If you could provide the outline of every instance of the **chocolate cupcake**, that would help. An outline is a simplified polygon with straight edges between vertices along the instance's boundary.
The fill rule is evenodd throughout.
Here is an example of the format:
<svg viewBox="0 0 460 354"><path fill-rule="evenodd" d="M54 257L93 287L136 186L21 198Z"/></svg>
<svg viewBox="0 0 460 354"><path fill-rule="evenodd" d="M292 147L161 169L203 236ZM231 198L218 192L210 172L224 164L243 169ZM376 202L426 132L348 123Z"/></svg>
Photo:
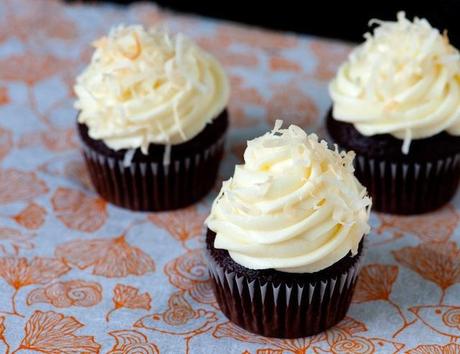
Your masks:
<svg viewBox="0 0 460 354"><path fill-rule="evenodd" d="M170 210L188 206L206 195L213 188L224 149L224 141L228 125L227 106L229 98L229 87L228 80L220 64L209 54L202 50L181 34L173 36L158 30L147 30L140 26L119 26L111 31L109 35L98 40L94 44L96 49L90 64L77 79L75 89L78 99L75 106L79 111L78 128L83 147L83 153L96 191L109 202L125 208L143 211L157 211Z"/></svg>
<svg viewBox="0 0 460 354"><path fill-rule="evenodd" d="M327 118L327 129L333 141L342 148L355 151L358 156L355 160L356 176L368 189L373 201L373 208L377 211L398 214L417 214L434 210L446 204L455 194L460 180L460 56L458 51L450 45L446 33L442 35L425 20L416 18L411 23L401 11L396 22L370 21L377 24L373 34L366 34L366 41L350 53L349 58L340 68L329 89L334 104Z"/></svg>
<svg viewBox="0 0 460 354"><path fill-rule="evenodd" d="M323 331L339 322L348 310L363 256L364 235L369 232L368 218L371 202L363 188L353 174L353 152L346 153L328 149L326 141L319 142L316 135L308 135L299 127L292 125L287 129L281 129L278 122L273 131L248 142L243 165L237 165L233 177L224 183L207 220L207 251L210 273L217 301L222 311L231 321L249 331L269 337L290 338L309 336Z"/></svg>

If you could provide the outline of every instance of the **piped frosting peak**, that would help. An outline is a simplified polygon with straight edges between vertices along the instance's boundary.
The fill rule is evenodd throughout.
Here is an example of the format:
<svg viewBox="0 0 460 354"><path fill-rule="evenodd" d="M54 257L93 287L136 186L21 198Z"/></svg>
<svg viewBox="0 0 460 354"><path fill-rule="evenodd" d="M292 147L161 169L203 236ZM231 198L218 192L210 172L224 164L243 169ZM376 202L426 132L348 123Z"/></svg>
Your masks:
<svg viewBox="0 0 460 354"><path fill-rule="evenodd" d="M75 106L80 111L79 122L87 124L92 139L101 139L114 150L140 148L145 154L150 143L170 145L179 144L194 137L227 106L229 97L229 86L227 78L221 66L214 57L202 50L183 34L172 36L165 32L155 29L146 30L141 25L121 26L112 29L108 36L103 37L93 43L95 50L91 62L77 79L75 89L78 99Z"/></svg>
<svg viewBox="0 0 460 354"><path fill-rule="evenodd" d="M308 135L298 126L292 125L285 129L281 129L281 121L277 121L273 131L250 141L244 154L244 164L236 166L233 177L225 181L206 222L209 229L216 233L215 247L228 250L231 257L238 263L248 268L255 269L273 268L288 272L314 272L327 267L338 261L351 251L354 255L362 238L369 230L368 219L371 202L366 192L353 174L353 152L346 153L328 149L326 141L320 141L315 134Z"/></svg>
<svg viewBox="0 0 460 354"><path fill-rule="evenodd" d="M406 18L404 12L399 12L396 22L373 20L369 24L376 24L373 34L366 33L365 42L352 51L348 59L339 69L329 88L333 103L333 115L335 119L352 123L362 135L390 134L402 140L402 151L408 153L411 139L420 139L430 137L444 131L454 135L460 135L460 54L449 42L446 33L442 34L425 19L415 18L412 22Z"/></svg>

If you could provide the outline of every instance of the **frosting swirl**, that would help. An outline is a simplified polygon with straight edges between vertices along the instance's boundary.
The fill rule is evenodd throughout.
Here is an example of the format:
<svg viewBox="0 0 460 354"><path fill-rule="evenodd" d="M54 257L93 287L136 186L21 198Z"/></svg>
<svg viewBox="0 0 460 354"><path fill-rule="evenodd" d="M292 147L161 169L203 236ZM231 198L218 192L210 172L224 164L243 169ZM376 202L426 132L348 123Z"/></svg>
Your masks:
<svg viewBox="0 0 460 354"><path fill-rule="evenodd" d="M353 152L346 153L328 149L326 141L319 141L315 134L308 135L298 126L292 125L285 129L281 129L281 121L277 121L274 130L248 142L244 155L244 164L236 166L233 177L224 182L221 190L206 221L208 228L216 233L215 248L228 250L234 261L250 269L263 269L274 268L281 271L301 273L318 271L334 264L349 253L356 254L361 239L369 230L368 220L371 201L364 188L353 175Z"/></svg>
<svg viewBox="0 0 460 354"><path fill-rule="evenodd" d="M153 29L147 30L138 25L128 27L120 26L112 29L109 35L98 40L94 44L96 49L90 64L76 80L75 91L78 97L75 107L80 110L79 122L87 124L92 139L101 139L113 150L139 148L146 154L150 143L171 145L183 143L196 135L225 108L229 99L229 86L227 78L221 66L214 57L202 50L181 34L170 36L166 33Z"/></svg>
<svg viewBox="0 0 460 354"><path fill-rule="evenodd" d="M430 137L444 131L454 135L460 135L460 54L449 42L446 34L441 35L439 31L433 28L426 19L415 18L413 22L405 18L404 12L399 12L395 23L376 20L369 22L378 24L373 34L365 34L366 41L351 52L347 61L340 67L336 76L329 86L330 94L333 101L333 115L335 119L352 123L361 134L368 136L388 133L404 141L402 152L408 153L411 140Z"/></svg>

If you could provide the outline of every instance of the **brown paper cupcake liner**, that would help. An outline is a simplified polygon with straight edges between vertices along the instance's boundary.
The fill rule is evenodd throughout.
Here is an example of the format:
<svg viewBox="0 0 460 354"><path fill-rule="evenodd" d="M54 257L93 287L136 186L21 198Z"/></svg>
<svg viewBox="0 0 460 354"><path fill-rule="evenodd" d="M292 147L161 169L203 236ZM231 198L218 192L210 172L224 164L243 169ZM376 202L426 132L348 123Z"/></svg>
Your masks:
<svg viewBox="0 0 460 354"><path fill-rule="evenodd" d="M295 280L276 282L270 281L262 282L257 279L250 279L244 274L238 274L234 271L228 271L214 260L208 251L210 276L212 280L217 301L223 313L233 322L248 331L268 337L287 338L296 338L310 336L326 330L341 321L345 316L350 305L365 249L364 245L350 266L328 279L307 282Z"/></svg>
<svg viewBox="0 0 460 354"><path fill-rule="evenodd" d="M355 159L355 174L362 184L366 186L373 202L373 210L382 212L407 215L429 212L439 208L448 202L455 194L459 184L460 176L460 152L437 160L421 162L394 162L370 158L358 154Z"/></svg>
<svg viewBox="0 0 460 354"><path fill-rule="evenodd" d="M83 143L83 154L89 170L91 179L97 192L109 202L122 207L137 211L160 211L178 209L192 204L206 195L212 188L216 180L219 166L223 154L225 138L225 133L219 140L201 152L179 159L172 159L169 163L132 161L129 166L125 166L123 159L103 155L87 145Z"/></svg>
<svg viewBox="0 0 460 354"><path fill-rule="evenodd" d="M373 210L388 213L405 215L425 213L439 208L450 201L457 190L460 178L460 136L455 136L445 132L441 132L433 136L411 141L408 155L401 152L403 141L389 134L379 134L371 136L362 135L353 124L334 119L332 109L327 114L326 127L332 141L338 144L341 149L350 150L356 152L355 165L355 175L368 190L373 202Z"/></svg>

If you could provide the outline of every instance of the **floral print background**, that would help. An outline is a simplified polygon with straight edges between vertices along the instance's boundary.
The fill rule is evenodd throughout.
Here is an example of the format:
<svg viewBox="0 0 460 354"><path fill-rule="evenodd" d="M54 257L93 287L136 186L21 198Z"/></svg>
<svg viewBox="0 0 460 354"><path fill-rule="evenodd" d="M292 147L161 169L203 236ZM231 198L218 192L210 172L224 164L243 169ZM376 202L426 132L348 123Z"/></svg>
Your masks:
<svg viewBox="0 0 460 354"><path fill-rule="evenodd" d="M278 117L324 135L322 119L330 105L326 84L350 49L349 45L311 37L277 33L200 18L172 14L151 4L139 4L128 7L68 5L52 0L1 0L0 5L0 293L0 353L208 353L215 352L255 354L308 353L460 353L460 196L441 211L422 216L402 217L372 214L373 227L366 260L348 316L333 329L313 337L293 340L269 339L250 334L228 322L218 309L211 291L203 252L203 221L217 191L195 206L172 213L135 213L109 205L94 193L78 149L72 87L74 78L91 56L90 42L116 24L127 23L164 26L175 32L185 32L221 60L229 74L233 90L230 108L232 124L227 153L221 171L221 179L229 178L235 163L240 163L246 140L267 131Z"/></svg>

